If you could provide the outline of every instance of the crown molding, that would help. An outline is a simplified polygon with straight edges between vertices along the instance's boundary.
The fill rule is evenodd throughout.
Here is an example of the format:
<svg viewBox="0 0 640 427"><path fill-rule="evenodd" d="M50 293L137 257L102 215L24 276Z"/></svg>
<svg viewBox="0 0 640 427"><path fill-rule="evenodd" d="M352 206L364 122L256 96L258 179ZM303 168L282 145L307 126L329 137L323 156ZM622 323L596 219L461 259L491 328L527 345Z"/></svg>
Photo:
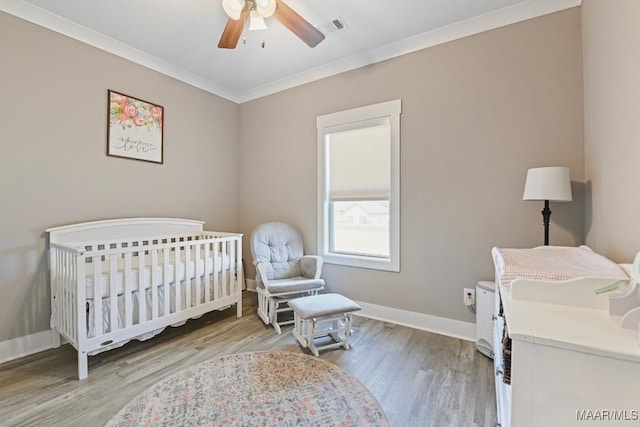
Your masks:
<svg viewBox="0 0 640 427"><path fill-rule="evenodd" d="M575 7L580 5L582 0L529 0L518 4L408 38L319 67L246 91L237 94L237 103L243 103L279 92L290 88L390 59L424 49L505 26Z"/></svg>
<svg viewBox="0 0 640 427"><path fill-rule="evenodd" d="M530 0L438 29L427 32L362 53L355 55L242 92L236 92L111 38L20 0L0 0L0 10L25 20L57 32L193 86L236 103L240 104L321 79L434 46L476 34L574 7L581 5L581 0Z"/></svg>
<svg viewBox="0 0 640 427"><path fill-rule="evenodd" d="M0 0L0 10L35 24L59 33L120 57L183 82L200 89L237 103L237 93L222 86L137 49L83 26L37 7L19 0Z"/></svg>

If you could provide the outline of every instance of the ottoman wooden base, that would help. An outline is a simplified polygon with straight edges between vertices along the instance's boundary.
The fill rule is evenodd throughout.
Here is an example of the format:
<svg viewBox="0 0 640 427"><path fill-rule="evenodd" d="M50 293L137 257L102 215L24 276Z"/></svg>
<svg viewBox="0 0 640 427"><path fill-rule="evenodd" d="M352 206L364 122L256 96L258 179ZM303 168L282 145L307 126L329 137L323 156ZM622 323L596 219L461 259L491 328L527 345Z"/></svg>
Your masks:
<svg viewBox="0 0 640 427"><path fill-rule="evenodd" d="M294 326L293 333L302 346L308 348L315 356L319 356L319 351L342 346L346 349L350 349L348 339L351 334L351 318L353 311L362 310L360 306L351 300L339 294L333 293L297 298L288 302L294 313ZM334 342L316 347L315 339L329 336Z"/></svg>

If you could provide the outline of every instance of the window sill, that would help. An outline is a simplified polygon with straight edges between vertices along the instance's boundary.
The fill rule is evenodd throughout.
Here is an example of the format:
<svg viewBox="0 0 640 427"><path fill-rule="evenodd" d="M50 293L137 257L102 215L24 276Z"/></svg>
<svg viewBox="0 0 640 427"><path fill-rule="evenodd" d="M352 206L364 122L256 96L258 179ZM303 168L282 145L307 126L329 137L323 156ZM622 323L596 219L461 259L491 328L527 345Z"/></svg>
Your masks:
<svg viewBox="0 0 640 427"><path fill-rule="evenodd" d="M332 264L363 268L395 272L399 272L400 270L399 261L395 260L353 255L335 254L331 254L325 253L323 256L323 260L325 264Z"/></svg>

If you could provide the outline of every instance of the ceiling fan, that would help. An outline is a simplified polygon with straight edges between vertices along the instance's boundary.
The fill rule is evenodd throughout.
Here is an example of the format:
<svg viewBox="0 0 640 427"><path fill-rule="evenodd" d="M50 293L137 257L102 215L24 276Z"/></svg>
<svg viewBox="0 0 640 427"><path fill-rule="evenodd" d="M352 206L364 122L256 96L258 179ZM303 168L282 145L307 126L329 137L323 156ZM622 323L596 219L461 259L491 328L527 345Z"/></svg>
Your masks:
<svg viewBox="0 0 640 427"><path fill-rule="evenodd" d="M250 21L250 29L265 29L264 19L273 16L309 46L314 47L325 38L324 34L314 27L291 8L279 0L222 0L223 9L229 17L218 44L218 48L234 49L244 29L246 21Z"/></svg>

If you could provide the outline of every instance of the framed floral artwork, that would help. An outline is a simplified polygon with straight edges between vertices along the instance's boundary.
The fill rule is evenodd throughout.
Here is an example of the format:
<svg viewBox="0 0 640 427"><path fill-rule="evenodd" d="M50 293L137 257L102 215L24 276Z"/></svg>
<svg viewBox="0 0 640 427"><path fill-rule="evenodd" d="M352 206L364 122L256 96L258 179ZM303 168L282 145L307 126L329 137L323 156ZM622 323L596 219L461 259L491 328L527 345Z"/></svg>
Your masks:
<svg viewBox="0 0 640 427"><path fill-rule="evenodd" d="M108 90L109 106L109 116L107 136L107 155L117 157L126 158L163 164L163 129L164 107L117 92Z"/></svg>

